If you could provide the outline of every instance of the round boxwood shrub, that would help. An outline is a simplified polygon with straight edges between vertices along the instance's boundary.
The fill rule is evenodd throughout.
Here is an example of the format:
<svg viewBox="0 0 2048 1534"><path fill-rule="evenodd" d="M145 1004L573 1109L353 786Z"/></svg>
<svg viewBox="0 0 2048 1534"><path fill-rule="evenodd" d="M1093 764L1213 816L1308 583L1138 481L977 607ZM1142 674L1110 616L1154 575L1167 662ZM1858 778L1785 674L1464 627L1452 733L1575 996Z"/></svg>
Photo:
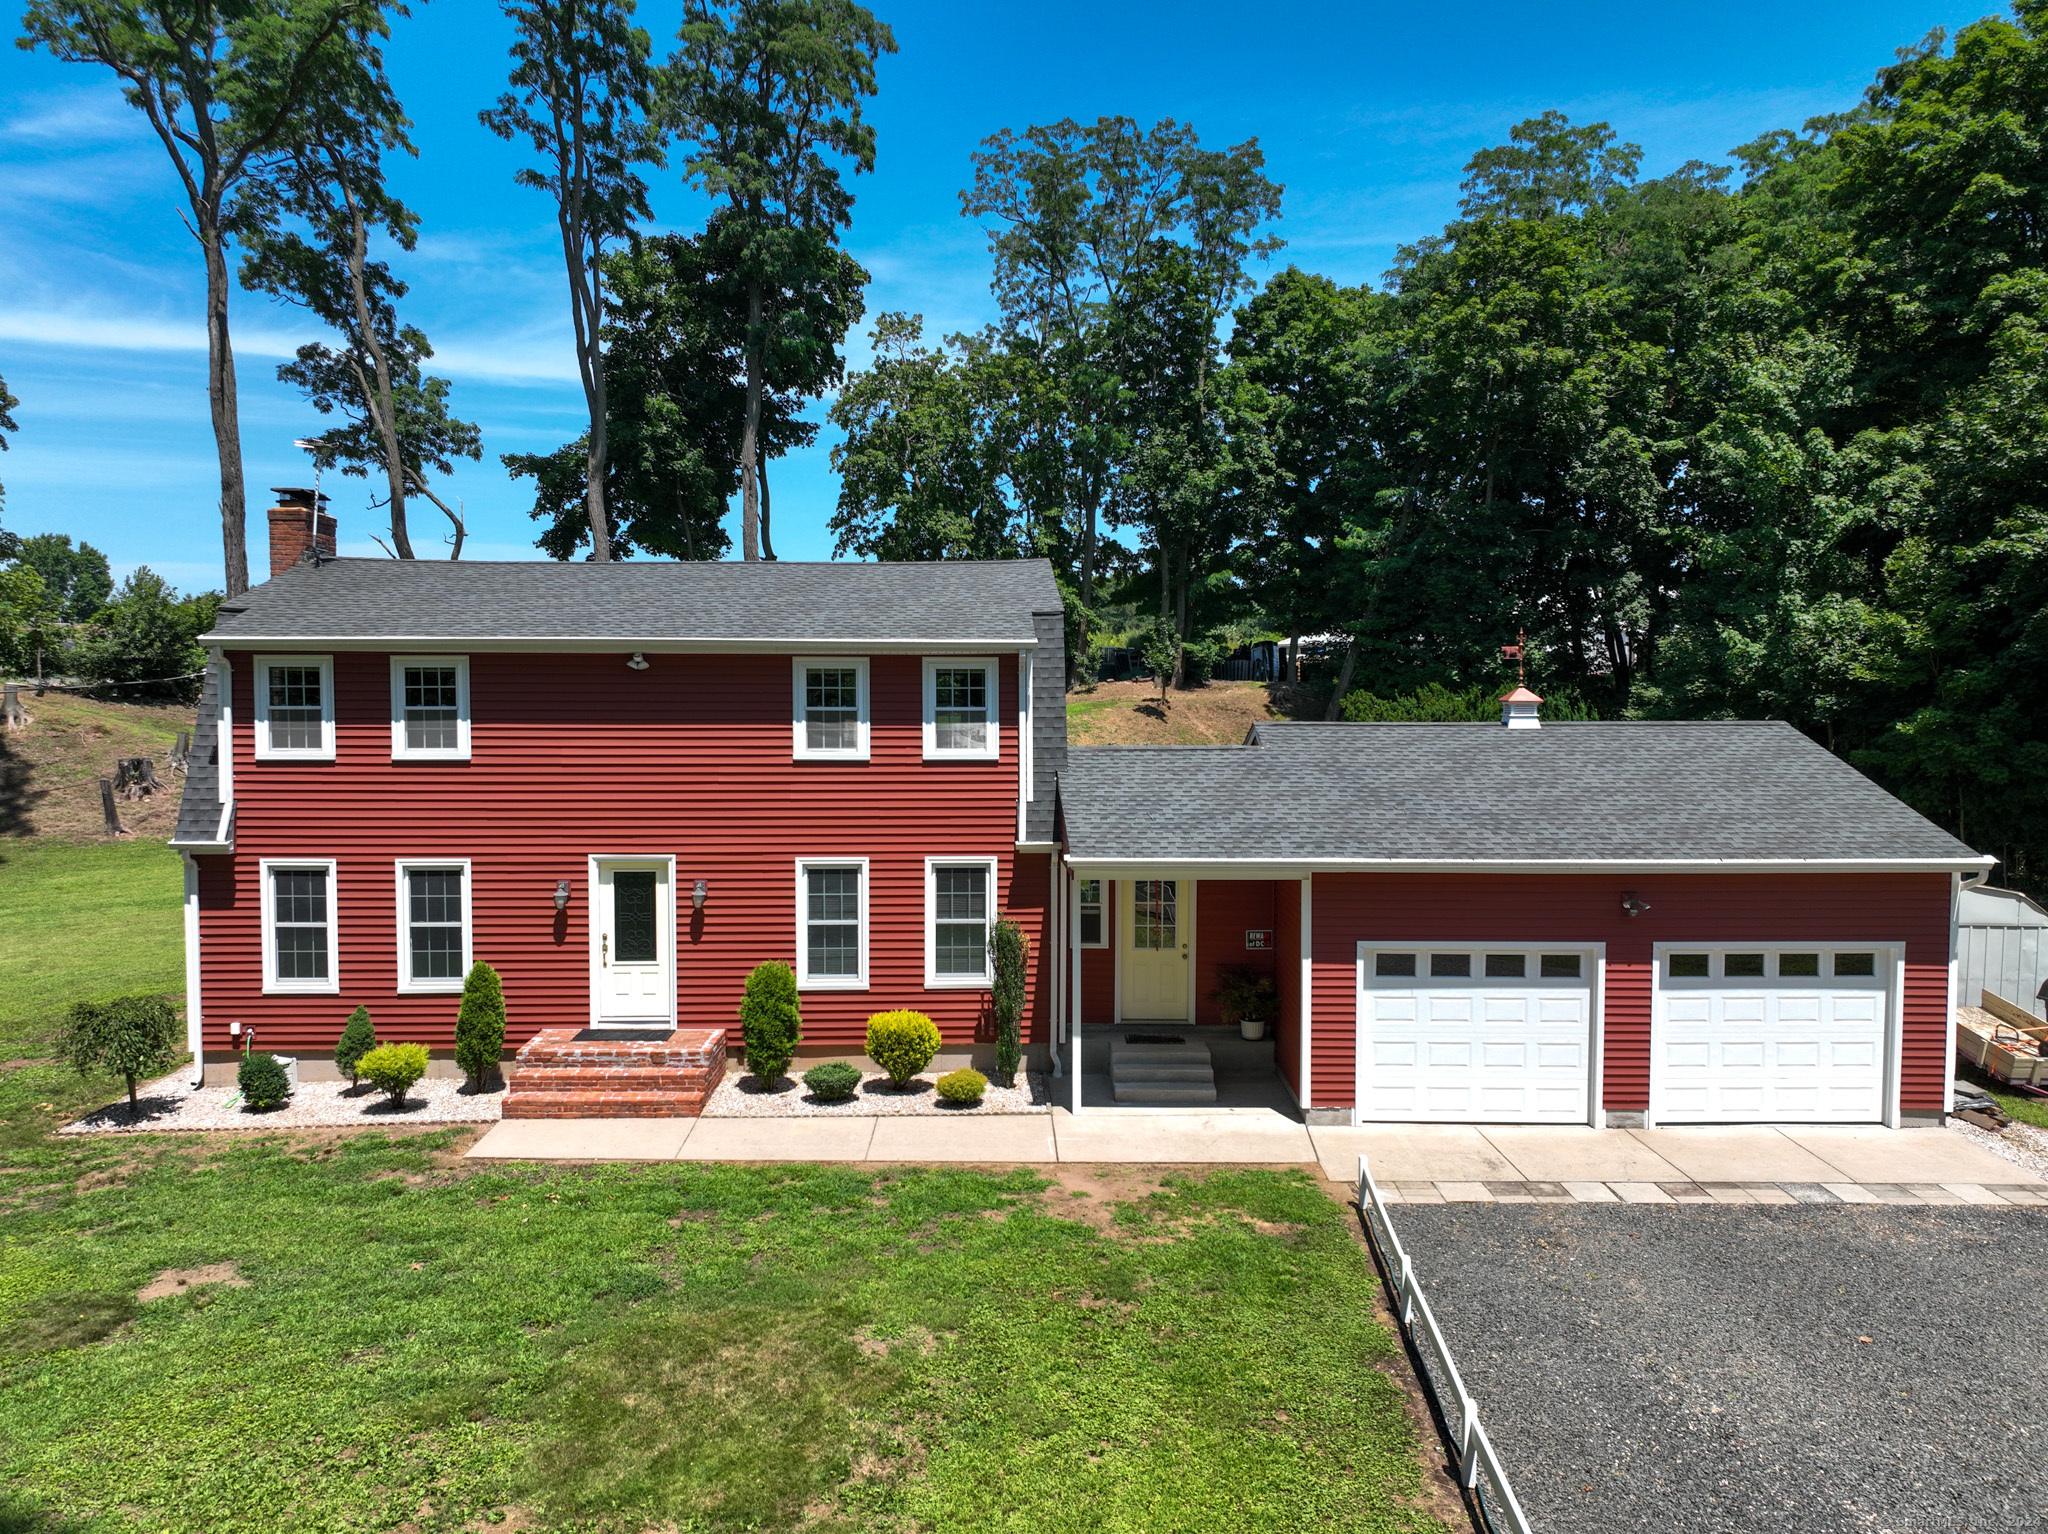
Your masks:
<svg viewBox="0 0 2048 1534"><path fill-rule="evenodd" d="M337 1069L348 1075L352 1085L358 1081L358 1064L362 1057L377 1045L371 1014L366 1006L359 1005L350 1016L334 1049L333 1056Z"/></svg>
<svg viewBox="0 0 2048 1534"><path fill-rule="evenodd" d="M936 1084L939 1095L950 1104L969 1107L982 1101L989 1082L983 1074L970 1068L963 1068L939 1077Z"/></svg>
<svg viewBox="0 0 2048 1534"><path fill-rule="evenodd" d="M358 1063L358 1073L387 1095L393 1106L401 1106L409 1088L425 1074L428 1062L428 1049L421 1044L383 1044L365 1054Z"/></svg>
<svg viewBox="0 0 2048 1534"><path fill-rule="evenodd" d="M802 1080L813 1096L821 1101L836 1102L850 1099L859 1087L862 1073L854 1066L844 1061L832 1061L818 1065L805 1073Z"/></svg>
<svg viewBox="0 0 2048 1534"><path fill-rule="evenodd" d="M238 1086L245 1103L252 1108L265 1111L282 1106L290 1097L290 1084L286 1069L272 1053L252 1052L244 1057L238 1069Z"/></svg>
<svg viewBox="0 0 2048 1534"><path fill-rule="evenodd" d="M938 1029L927 1015L912 1010L895 1010L875 1014L867 1021L866 1052L899 1089L927 1067L938 1052L942 1042Z"/></svg>

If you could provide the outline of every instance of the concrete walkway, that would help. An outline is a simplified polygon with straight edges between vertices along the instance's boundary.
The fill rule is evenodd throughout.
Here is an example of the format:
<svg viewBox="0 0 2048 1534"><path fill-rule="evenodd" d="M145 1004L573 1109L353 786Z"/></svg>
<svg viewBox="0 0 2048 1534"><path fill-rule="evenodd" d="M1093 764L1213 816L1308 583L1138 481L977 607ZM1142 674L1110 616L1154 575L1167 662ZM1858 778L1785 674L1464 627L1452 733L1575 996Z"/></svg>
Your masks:
<svg viewBox="0 0 2048 1534"><path fill-rule="evenodd" d="M1710 1127L1637 1131L1560 1127L1382 1126L1314 1129L1278 1113L1122 1109L1074 1114L1057 1108L1049 1115L768 1119L516 1120L499 1122L467 1152L474 1158L520 1160L848 1161L894 1163L1314 1164L1332 1180L1350 1182L1364 1153L1388 1198L1401 1201L2048 1203L2048 1183L1954 1132L1937 1129Z"/></svg>

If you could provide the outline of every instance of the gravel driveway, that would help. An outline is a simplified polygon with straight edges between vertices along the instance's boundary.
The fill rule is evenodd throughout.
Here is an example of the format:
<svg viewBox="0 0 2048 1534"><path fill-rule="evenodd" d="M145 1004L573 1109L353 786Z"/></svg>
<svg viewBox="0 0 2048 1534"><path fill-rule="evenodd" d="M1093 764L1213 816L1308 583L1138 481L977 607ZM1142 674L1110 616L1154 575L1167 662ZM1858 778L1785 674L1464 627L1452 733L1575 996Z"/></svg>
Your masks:
<svg viewBox="0 0 2048 1534"><path fill-rule="evenodd" d="M1604 1534L1608 1531L1886 1531L1890 1534L2002 1534L2048 1528L2048 1404L2041 1353L2001 1342L2048 1333L2048 1209L1872 1206L1465 1205L1397 1206L1393 1218L1532 1523L1543 1534Z"/></svg>

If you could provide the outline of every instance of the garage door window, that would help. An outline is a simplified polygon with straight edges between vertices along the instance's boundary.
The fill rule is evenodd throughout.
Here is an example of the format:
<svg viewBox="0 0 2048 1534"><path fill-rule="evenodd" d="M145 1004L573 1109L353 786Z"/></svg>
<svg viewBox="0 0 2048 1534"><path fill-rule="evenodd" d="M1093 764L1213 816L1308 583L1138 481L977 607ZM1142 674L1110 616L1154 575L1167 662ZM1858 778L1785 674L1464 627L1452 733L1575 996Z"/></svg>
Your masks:
<svg viewBox="0 0 2048 1534"><path fill-rule="evenodd" d="M1526 956L1522 954L1486 954L1484 962L1486 978L1523 978L1526 974Z"/></svg>
<svg viewBox="0 0 2048 1534"><path fill-rule="evenodd" d="M1731 978L1751 978L1762 977L1765 973L1765 956L1760 953L1728 953L1724 960L1724 975Z"/></svg>
<svg viewBox="0 0 2048 1534"><path fill-rule="evenodd" d="M1837 953L1833 955L1833 974L1838 977L1870 977L1875 975L1875 954L1867 952Z"/></svg>
<svg viewBox="0 0 2048 1534"><path fill-rule="evenodd" d="M1430 956L1430 973L1432 977L1468 978L1472 973L1470 953L1437 953Z"/></svg>
<svg viewBox="0 0 2048 1534"><path fill-rule="evenodd" d="M1569 978L1573 979L1582 978L1582 956L1576 953L1558 954L1547 953L1540 956L1540 973L1542 978L1549 979Z"/></svg>
<svg viewBox="0 0 2048 1534"><path fill-rule="evenodd" d="M1820 957L1817 953L1787 953L1779 955L1778 972L1781 977L1817 977L1821 974Z"/></svg>
<svg viewBox="0 0 2048 1534"><path fill-rule="evenodd" d="M1412 977L1416 975L1416 958L1415 954L1381 953L1376 955L1374 972L1376 977Z"/></svg>
<svg viewBox="0 0 2048 1534"><path fill-rule="evenodd" d="M1669 959L1669 973L1674 978L1704 978L1710 975L1710 956L1703 953L1682 953L1671 955Z"/></svg>

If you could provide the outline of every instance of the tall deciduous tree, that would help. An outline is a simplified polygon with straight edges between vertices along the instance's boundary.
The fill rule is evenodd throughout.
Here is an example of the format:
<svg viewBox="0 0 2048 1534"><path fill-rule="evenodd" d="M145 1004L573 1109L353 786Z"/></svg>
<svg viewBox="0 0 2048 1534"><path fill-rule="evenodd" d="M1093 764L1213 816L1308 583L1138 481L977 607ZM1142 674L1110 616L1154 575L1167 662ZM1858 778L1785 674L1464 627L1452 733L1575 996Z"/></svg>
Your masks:
<svg viewBox="0 0 2048 1534"><path fill-rule="evenodd" d="M590 423L585 450L584 499L594 561L613 558L606 506L607 398L604 346L606 250L628 236L636 220L649 218L645 183L634 166L662 163L660 139L646 117L651 103L650 42L645 31L633 25L634 0L502 0L516 28L509 90L479 116L484 125L507 141L525 137L542 163L517 172L518 184L546 192L554 199L568 280L577 360Z"/></svg>
<svg viewBox="0 0 2048 1534"><path fill-rule="evenodd" d="M0 451L7 451L9 446L5 433L19 431L18 425L10 412L21 402L8 391L4 378L0 378ZM13 545L7 542L12 536L0 530L0 558L12 557ZM0 509L5 507L4 485L0 485Z"/></svg>
<svg viewBox="0 0 2048 1534"><path fill-rule="evenodd" d="M685 0L685 19L664 79L664 122L691 146L684 168L688 177L724 205L745 306L745 412L740 453L743 558L774 558L762 478L761 409L775 337L788 334L775 309L778 295L810 288L837 260L837 232L849 222L853 198L841 179L840 161L850 162L856 174L874 168L875 134L862 115L862 100L876 92L876 61L896 47L891 29L853 0ZM844 329L810 338L835 357Z"/></svg>
<svg viewBox="0 0 2048 1534"><path fill-rule="evenodd" d="M278 370L281 380L299 385L323 415L339 412L345 421L314 439L315 463L363 477L380 472L385 482L392 550L399 558L414 558L407 516L408 495L416 492L434 503L452 522L451 557L459 557L466 531L461 515L436 494L425 477L429 469L450 473L454 457L480 458L478 429L448 414L448 380L425 376L422 363L433 354L422 331L399 323L394 302L407 292L385 261L370 259L370 239L377 232L406 252L416 245L417 217L389 192L382 169L385 152L411 152L398 102L380 87L356 97L328 97L272 172L243 199L244 285L304 306L339 334L340 347L310 342Z"/></svg>
<svg viewBox="0 0 2048 1534"><path fill-rule="evenodd" d="M388 35L387 14L407 14L395 0L29 0L21 46L45 48L62 60L98 64L115 72L129 104L142 111L168 153L186 196L188 229L200 246L205 266L209 397L219 465L226 584L230 596L247 590L246 505L229 316L228 246L239 192L289 142L310 105L326 98L357 94L365 77L382 83L381 39Z"/></svg>

